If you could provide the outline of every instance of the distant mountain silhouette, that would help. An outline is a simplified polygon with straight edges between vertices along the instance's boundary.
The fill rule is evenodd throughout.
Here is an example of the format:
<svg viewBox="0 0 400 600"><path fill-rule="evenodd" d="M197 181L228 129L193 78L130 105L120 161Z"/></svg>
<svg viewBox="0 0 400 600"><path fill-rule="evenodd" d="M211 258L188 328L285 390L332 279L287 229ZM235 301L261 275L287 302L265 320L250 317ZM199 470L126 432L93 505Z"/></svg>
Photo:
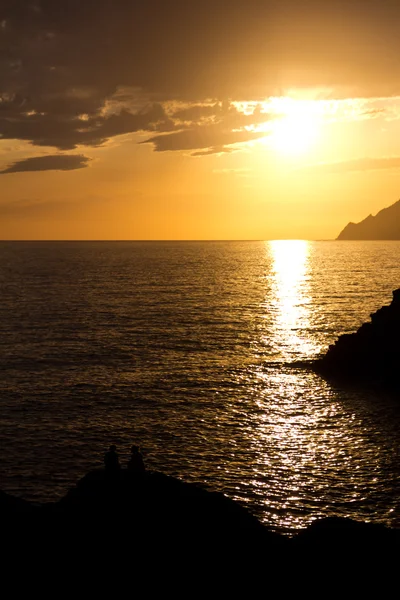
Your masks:
<svg viewBox="0 0 400 600"><path fill-rule="evenodd" d="M354 223L350 222L341 232L336 240L400 240L400 199L396 203L380 211L375 217L371 215L359 223Z"/></svg>

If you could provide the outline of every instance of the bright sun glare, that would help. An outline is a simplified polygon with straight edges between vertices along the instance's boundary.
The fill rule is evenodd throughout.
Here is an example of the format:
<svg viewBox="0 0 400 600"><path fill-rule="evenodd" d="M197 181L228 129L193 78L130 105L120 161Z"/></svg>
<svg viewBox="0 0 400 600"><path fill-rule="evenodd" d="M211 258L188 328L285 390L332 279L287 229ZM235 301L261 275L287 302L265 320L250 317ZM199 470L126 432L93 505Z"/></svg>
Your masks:
<svg viewBox="0 0 400 600"><path fill-rule="evenodd" d="M274 108L278 116L271 124L269 142L272 148L283 154L291 155L301 154L309 151L317 139L319 126L318 103L312 101L298 100L290 98L276 98L274 104Z"/></svg>
<svg viewBox="0 0 400 600"><path fill-rule="evenodd" d="M304 356L310 356L315 355L318 349L314 341L310 340L306 332L310 329L310 304L311 300L309 287L311 244L304 240L274 240L266 243L267 256L272 259L272 302L269 298L268 310L274 314L274 322L272 326L273 333L272 338L279 340L280 354L289 357L299 353Z"/></svg>

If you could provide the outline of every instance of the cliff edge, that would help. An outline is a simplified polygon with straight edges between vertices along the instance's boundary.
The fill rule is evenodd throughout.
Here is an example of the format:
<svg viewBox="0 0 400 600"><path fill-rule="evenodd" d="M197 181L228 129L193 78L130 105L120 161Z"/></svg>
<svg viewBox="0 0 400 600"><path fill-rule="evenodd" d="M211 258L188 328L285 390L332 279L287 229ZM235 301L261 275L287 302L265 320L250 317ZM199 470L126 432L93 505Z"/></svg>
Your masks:
<svg viewBox="0 0 400 600"><path fill-rule="evenodd" d="M393 291L393 298L390 306L384 306L371 315L371 322L364 323L355 333L341 335L334 344L330 346L326 354L314 362L314 369L324 375L379 384L394 390L400 390L400 288Z"/></svg>
<svg viewBox="0 0 400 600"><path fill-rule="evenodd" d="M396 203L378 212L376 216L369 215L366 219L358 223L350 223L344 228L336 239L339 240L400 240L400 199Z"/></svg>

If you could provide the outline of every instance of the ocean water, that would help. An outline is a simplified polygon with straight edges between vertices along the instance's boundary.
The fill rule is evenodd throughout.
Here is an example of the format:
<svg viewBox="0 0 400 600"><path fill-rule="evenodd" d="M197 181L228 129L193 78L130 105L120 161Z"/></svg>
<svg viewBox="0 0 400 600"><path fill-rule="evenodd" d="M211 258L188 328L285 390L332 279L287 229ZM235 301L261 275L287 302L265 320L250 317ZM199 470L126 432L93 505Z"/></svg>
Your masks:
<svg viewBox="0 0 400 600"><path fill-rule="evenodd" d="M243 504L273 530L289 534L319 517L336 515L400 526L399 491L400 463L400 403L388 393L333 385L308 369L298 369L295 361L310 360L326 350L339 334L356 330L380 305L390 303L392 290L400 286L400 242L332 242L274 241L266 242L0 242L0 328L1 488L35 502L56 500L88 470L99 466L110 442L118 445L122 465L127 461L131 443L141 444L147 466L224 493Z"/></svg>

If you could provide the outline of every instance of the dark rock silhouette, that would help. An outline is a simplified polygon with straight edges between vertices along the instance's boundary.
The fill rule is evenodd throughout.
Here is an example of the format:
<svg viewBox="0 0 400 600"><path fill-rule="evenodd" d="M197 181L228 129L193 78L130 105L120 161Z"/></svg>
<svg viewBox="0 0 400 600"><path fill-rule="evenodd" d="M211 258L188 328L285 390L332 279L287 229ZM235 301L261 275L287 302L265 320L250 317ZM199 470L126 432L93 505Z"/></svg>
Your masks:
<svg viewBox="0 0 400 600"><path fill-rule="evenodd" d="M355 552L366 551L372 554L374 548L385 540L389 545L393 544L393 549L400 541L400 531L395 529L389 529L380 524L364 523L345 518L333 517L329 517L314 522L306 529L301 531L294 539L294 544L304 548L307 546L310 548L317 544L320 550L324 549L325 551L334 547L338 549L342 548L342 552L347 554Z"/></svg>
<svg viewBox="0 0 400 600"><path fill-rule="evenodd" d="M1 490L0 491L0 509L2 516L6 515L11 518L16 515L19 516L26 514L32 514L35 510L35 506L31 503L27 501L20 498L15 497Z"/></svg>
<svg viewBox="0 0 400 600"><path fill-rule="evenodd" d="M112 537L122 531L126 534L131 532L135 538L143 541L149 536L158 539L158 543L162 545L164 541L177 542L184 547L212 542L225 546L232 545L237 550L238 543L247 545L256 541L264 543L267 538L281 541L278 535L269 532L260 522L241 506L220 493L209 492L199 487L157 472L144 472L136 473L128 470L121 470L118 479L109 479L102 470L92 471L80 480L51 510L55 518L69 518L72 514L74 522L85 521L85 526L92 525L97 528L98 523L103 522L103 534L110 524Z"/></svg>
<svg viewBox="0 0 400 600"><path fill-rule="evenodd" d="M376 383L396 390L400 388L400 289L393 291L393 298L390 306L384 306L371 315L371 322L363 324L355 333L342 335L328 350L324 356L314 362L313 366L315 370L325 375L338 377L353 380L360 380L369 383Z"/></svg>
<svg viewBox="0 0 400 600"><path fill-rule="evenodd" d="M354 223L350 222L341 232L336 240L400 240L400 199L396 203L378 212L376 216L369 215L366 219L358 223Z"/></svg>
<svg viewBox="0 0 400 600"><path fill-rule="evenodd" d="M279 592L319 591L329 582L329 588L355 585L358 593L362 590L369 591L375 577L378 581L381 597L385 597L386 589L397 583L396 556L400 543L400 531L344 519L322 519L292 539L271 532L244 508L220 493L213 493L160 473L152 472L136 475L122 469L117 477L110 478L105 470L91 471L58 502L40 506L32 505L4 493L0 495L0 510L2 529L2 547L6 552L2 564L4 573L10 574L13 585L31 592L34 579L38 581L41 591L46 583L52 590L69 585L75 590L104 594L106 584L109 592L118 593L120 587L142 597L153 597L154 592L174 591L174 597L193 595L193 590L211 589L224 598L228 591L255 598L258 590L266 588L269 596L276 597ZM365 570L362 574L355 568L358 560Z"/></svg>

